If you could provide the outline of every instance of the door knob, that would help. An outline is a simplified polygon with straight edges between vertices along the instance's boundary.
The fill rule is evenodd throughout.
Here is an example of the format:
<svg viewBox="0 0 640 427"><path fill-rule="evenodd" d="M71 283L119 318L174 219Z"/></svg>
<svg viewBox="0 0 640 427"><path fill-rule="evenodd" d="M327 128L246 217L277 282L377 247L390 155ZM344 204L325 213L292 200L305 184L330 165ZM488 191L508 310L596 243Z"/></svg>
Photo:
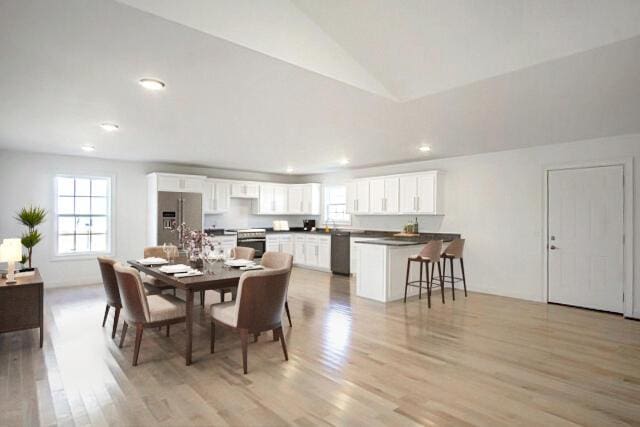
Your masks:
<svg viewBox="0 0 640 427"><path fill-rule="evenodd" d="M549 248L549 249L554 250L558 249L555 245L551 245Z"/></svg>

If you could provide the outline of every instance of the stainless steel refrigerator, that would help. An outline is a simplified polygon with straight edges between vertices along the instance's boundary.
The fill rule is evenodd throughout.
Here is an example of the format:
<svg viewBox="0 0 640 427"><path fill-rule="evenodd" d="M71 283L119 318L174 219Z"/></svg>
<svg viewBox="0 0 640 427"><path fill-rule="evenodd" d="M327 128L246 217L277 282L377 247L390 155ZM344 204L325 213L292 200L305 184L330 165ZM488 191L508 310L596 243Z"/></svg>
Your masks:
<svg viewBox="0 0 640 427"><path fill-rule="evenodd" d="M172 225L174 222L179 225L185 223L190 230L202 230L203 213L202 202L202 194L198 193L189 193L158 191L158 225L157 244L162 245L163 243L172 244L179 246L180 237L177 232L172 231Z"/></svg>

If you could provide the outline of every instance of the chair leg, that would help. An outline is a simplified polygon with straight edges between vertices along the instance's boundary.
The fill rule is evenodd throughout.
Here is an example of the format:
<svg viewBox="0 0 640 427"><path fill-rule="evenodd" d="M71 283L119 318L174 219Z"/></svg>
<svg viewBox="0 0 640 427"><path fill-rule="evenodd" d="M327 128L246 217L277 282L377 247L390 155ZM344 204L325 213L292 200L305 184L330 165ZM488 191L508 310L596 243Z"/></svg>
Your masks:
<svg viewBox="0 0 640 427"><path fill-rule="evenodd" d="M426 276L427 286L427 294L428 308L431 308L431 302L432 284L432 280L429 280L429 271L428 273L429 268L429 264L427 264L427 272L425 278ZM433 270L433 265L432 268Z"/></svg>
<svg viewBox="0 0 640 427"><path fill-rule="evenodd" d="M205 301L205 292L204 290L200 292L200 302L202 307L204 307Z"/></svg>
<svg viewBox="0 0 640 427"><path fill-rule="evenodd" d="M119 348L122 348L124 343L128 327L128 325L126 321L124 321L123 324L123 326L121 334L121 338L119 346Z"/></svg>
<svg viewBox="0 0 640 427"><path fill-rule="evenodd" d="M173 296L176 296L176 288L173 288Z"/></svg>
<svg viewBox="0 0 640 427"><path fill-rule="evenodd" d="M248 340L248 330L246 329L240 329L240 335L242 348L243 368L244 374L247 374L248 370L247 369L247 362Z"/></svg>
<svg viewBox="0 0 640 427"><path fill-rule="evenodd" d="M461 269L463 282L464 290L465 297L467 297L467 293L466 280L464 266L463 258L461 256L460 261Z"/></svg>
<svg viewBox="0 0 640 427"><path fill-rule="evenodd" d="M166 337L169 337L170 335L170 324L167 324L166 331Z"/></svg>
<svg viewBox="0 0 640 427"><path fill-rule="evenodd" d="M451 276L451 283L453 300L455 301L455 277L454 270L453 257L450 258Z"/></svg>
<svg viewBox="0 0 640 427"><path fill-rule="evenodd" d="M408 287L411 262L410 258L407 262L406 279L404 294L404 303L406 303L407 295L407 291Z"/></svg>
<svg viewBox="0 0 640 427"><path fill-rule="evenodd" d="M213 355L214 351L215 335L215 323L212 319L211 323L211 327L210 346L210 351Z"/></svg>
<svg viewBox="0 0 640 427"><path fill-rule="evenodd" d="M288 356L285 339L284 336L282 327L278 327L280 328L277 328L278 334L282 347L282 348L284 355L286 361L288 361Z"/></svg>
<svg viewBox="0 0 640 427"><path fill-rule="evenodd" d="M104 316L102 326L103 327L105 326L109 311L110 307L107 303Z"/></svg>
<svg viewBox="0 0 640 427"><path fill-rule="evenodd" d="M133 366L137 366L138 362L138 359L140 348L143 332L143 325L141 324L136 324L136 334L134 351L133 360Z"/></svg>
<svg viewBox="0 0 640 427"><path fill-rule="evenodd" d="M112 334L112 339L114 339L116 334L117 326L119 318L119 316L121 308L117 307L115 307L115 311L114 316Z"/></svg>
<svg viewBox="0 0 640 427"><path fill-rule="evenodd" d="M273 329L272 331L273 337L273 341L278 341L279 338L278 333L276 329Z"/></svg>
<svg viewBox="0 0 640 427"><path fill-rule="evenodd" d="M289 326L292 327L291 317L288 304L288 301L285 301L285 309L288 320Z"/></svg>
<svg viewBox="0 0 640 427"><path fill-rule="evenodd" d="M254 341L252 342L256 343L258 340L258 338L260 334L258 333L254 333L253 335Z"/></svg>
<svg viewBox="0 0 640 427"><path fill-rule="evenodd" d="M423 268L423 263L424 262L420 261L419 274L419 279L418 283L419 287L419 299L421 299L422 284ZM428 263L427 265L427 269L428 271ZM427 276L428 276L428 272L427 271Z"/></svg>
<svg viewBox="0 0 640 427"><path fill-rule="evenodd" d="M444 294L445 286L444 279L440 273L440 269L439 271L440 284L441 290L441 294L442 302L444 305L445 301ZM438 268L440 268L440 264L438 262ZM432 271L432 281L433 279L433 269Z"/></svg>

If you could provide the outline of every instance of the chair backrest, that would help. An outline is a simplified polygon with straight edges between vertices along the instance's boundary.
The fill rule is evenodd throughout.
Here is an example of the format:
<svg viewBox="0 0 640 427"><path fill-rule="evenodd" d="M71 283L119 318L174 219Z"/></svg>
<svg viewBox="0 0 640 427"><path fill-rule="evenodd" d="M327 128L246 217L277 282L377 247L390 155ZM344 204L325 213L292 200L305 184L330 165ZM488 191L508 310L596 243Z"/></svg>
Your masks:
<svg viewBox="0 0 640 427"><path fill-rule="evenodd" d="M465 239L456 239L449 244L444 251L444 254L451 257L458 258L462 258L463 254Z"/></svg>
<svg viewBox="0 0 640 427"><path fill-rule="evenodd" d="M166 259L167 255L164 251L162 246L152 246L148 247L145 247L143 256L146 258L151 257L156 257ZM171 258L176 258L179 256L179 252L177 246L173 245L167 245L172 249L170 254Z"/></svg>
<svg viewBox="0 0 640 427"><path fill-rule="evenodd" d="M283 252L266 251L263 255L261 261L261 265L266 268L273 269L281 269L285 268L291 270L293 263L293 255Z"/></svg>
<svg viewBox="0 0 640 427"><path fill-rule="evenodd" d="M441 240L432 240L427 243L422 249L419 254L420 257L424 259L429 259L431 262L436 263L440 261L442 249L443 241Z"/></svg>
<svg viewBox="0 0 640 427"><path fill-rule="evenodd" d="M121 301L116 278L114 267L117 261L109 257L101 256L97 257L107 301L108 304L114 306L121 307Z"/></svg>
<svg viewBox="0 0 640 427"><path fill-rule="evenodd" d="M235 309L236 327L248 329L252 332L258 332L270 330L280 326L287 292L289 269L274 269L245 272L241 277L238 288Z"/></svg>
<svg viewBox="0 0 640 427"><path fill-rule="evenodd" d="M125 320L130 323L144 323L150 321L150 316L148 304L142 281L137 270L117 263L114 268L124 311Z"/></svg>
<svg viewBox="0 0 640 427"><path fill-rule="evenodd" d="M231 250L231 257L235 259L240 259L253 260L255 257L255 250L254 248L244 247L236 247Z"/></svg>

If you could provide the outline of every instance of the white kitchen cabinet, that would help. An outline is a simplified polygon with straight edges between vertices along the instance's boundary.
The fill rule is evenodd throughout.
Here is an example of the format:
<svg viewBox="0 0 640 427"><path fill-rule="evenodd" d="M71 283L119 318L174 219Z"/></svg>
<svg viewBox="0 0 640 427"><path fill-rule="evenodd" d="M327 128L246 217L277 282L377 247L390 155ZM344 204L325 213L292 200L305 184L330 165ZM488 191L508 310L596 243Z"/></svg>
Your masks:
<svg viewBox="0 0 640 427"><path fill-rule="evenodd" d="M350 237L350 271L352 275L356 274L358 266L358 259L359 245L354 242L358 241L379 240L381 237L368 238L364 237Z"/></svg>
<svg viewBox="0 0 640 427"><path fill-rule="evenodd" d="M318 236L314 236L308 235L305 240L305 265L310 266L318 266Z"/></svg>
<svg viewBox="0 0 640 427"><path fill-rule="evenodd" d="M370 184L369 180L357 180L347 184L347 209L348 213L357 214L364 214L369 213L370 189L369 184Z"/></svg>
<svg viewBox="0 0 640 427"><path fill-rule="evenodd" d="M237 246L237 237L234 235L218 235L213 237L213 241L216 246L220 246L225 253L229 251Z"/></svg>
<svg viewBox="0 0 640 427"><path fill-rule="evenodd" d="M294 262L300 266L326 270L330 270L331 266L331 236L316 235L314 234L303 235L297 234L294 239L295 240L294 249Z"/></svg>
<svg viewBox="0 0 640 427"><path fill-rule="evenodd" d="M290 185L288 188L288 214L301 214L305 213L304 198L304 185Z"/></svg>
<svg viewBox="0 0 640 427"><path fill-rule="evenodd" d="M395 177L389 178L377 178L369 181L370 191L370 195L369 212L375 214L394 214L398 212L399 182L399 178Z"/></svg>
<svg viewBox="0 0 640 427"><path fill-rule="evenodd" d="M400 177L399 188L399 197L400 203L399 212L402 214L423 214L434 215L443 213L443 183L442 174L436 171L432 171L419 174L406 175Z"/></svg>
<svg viewBox="0 0 640 427"><path fill-rule="evenodd" d="M241 181L239 182L233 182L231 185L231 193L230 197L235 198L242 198L257 199L259 196L259 184L252 182Z"/></svg>
<svg viewBox="0 0 640 427"><path fill-rule="evenodd" d="M150 175L155 175L157 182L157 191L186 192L203 193L205 181L206 177L202 176L191 175L169 174L157 173Z"/></svg>
<svg viewBox="0 0 640 427"><path fill-rule="evenodd" d="M303 265L306 263L305 244L306 236L302 234L295 234L293 239L294 243L294 257L293 262L298 265Z"/></svg>
<svg viewBox="0 0 640 427"><path fill-rule="evenodd" d="M282 252L291 254L295 256L294 249L294 242L293 238L291 234L283 234L276 233L272 234L268 234L266 237L266 251Z"/></svg>
<svg viewBox="0 0 640 427"><path fill-rule="evenodd" d="M273 186L274 196L274 213L278 214L282 214L287 213L288 203L288 189L286 185L279 185L277 184Z"/></svg>
<svg viewBox="0 0 640 427"><path fill-rule="evenodd" d="M320 195L321 185L316 183L309 184L303 184L303 214L312 215L320 215Z"/></svg>
<svg viewBox="0 0 640 427"><path fill-rule="evenodd" d="M253 211L258 214L266 214L270 215L277 214L287 214L287 208L288 190L286 185L280 184L260 184L259 189L259 201L253 206L258 208Z"/></svg>
<svg viewBox="0 0 640 427"><path fill-rule="evenodd" d="M280 250L280 240L278 235L274 234L270 234L266 236L266 243L265 247L267 252L279 252Z"/></svg>
<svg viewBox="0 0 640 427"><path fill-rule="evenodd" d="M318 236L318 248L317 252L318 254L317 267L322 269L331 270L331 236Z"/></svg>
<svg viewBox="0 0 640 427"><path fill-rule="evenodd" d="M230 183L226 181L211 179L207 179L204 184L203 203L203 209L205 214L213 214L226 212L229 210L230 196Z"/></svg>

